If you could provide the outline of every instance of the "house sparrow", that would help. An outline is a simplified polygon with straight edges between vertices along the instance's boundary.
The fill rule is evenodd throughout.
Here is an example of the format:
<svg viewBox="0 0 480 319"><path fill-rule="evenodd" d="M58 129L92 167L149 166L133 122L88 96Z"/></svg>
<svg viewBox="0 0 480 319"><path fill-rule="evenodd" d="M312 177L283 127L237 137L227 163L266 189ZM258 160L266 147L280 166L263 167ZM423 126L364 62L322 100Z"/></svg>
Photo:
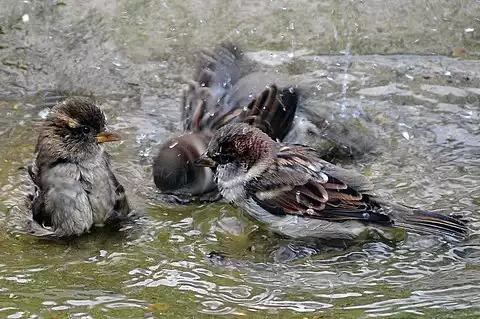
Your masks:
<svg viewBox="0 0 480 319"><path fill-rule="evenodd" d="M454 235L465 236L469 230L464 222L456 218L397 204L388 203L373 194L373 187L367 178L355 172L343 169L319 158L314 149L301 145L277 143L259 129L242 123L233 123L224 126L217 131L211 140L204 154L196 161L196 165L215 168L215 176L220 192L227 201L235 203L257 221L265 224L274 232L295 238L312 237L330 240L334 239L351 240L370 227L401 227L433 232L442 232Z"/></svg>
<svg viewBox="0 0 480 319"><path fill-rule="evenodd" d="M94 226L100 226L127 219L130 209L123 186L119 183L112 170L110 162L110 156L104 149L102 144L106 142L118 141L121 137L113 133L106 131L106 120L104 114L95 104L93 100L86 98L75 97L58 104L53 107L44 122L36 144L34 163L27 168L35 187L35 193L31 198L30 207L34 218L28 222L28 232L33 235L48 238L57 238L78 235L88 231Z"/></svg>
<svg viewBox="0 0 480 319"><path fill-rule="evenodd" d="M294 119L298 100L298 91L295 87L286 85L280 89L274 84L266 82L269 78L261 75L255 77L251 74L241 77L239 65L241 53L234 45L227 43L219 46L213 51L205 50L200 53L200 59L192 81L188 81L188 87L184 92L183 101L181 107L181 118L183 125L183 133L169 138L161 145L157 154L153 161L153 175L154 183L161 192L174 195L177 202L189 202L185 198L181 199L177 196L190 196L205 195L201 199L214 200L218 199L212 171L208 168L204 168L193 165L194 161L204 152L209 141L217 129L230 122L242 122L251 124L265 131L271 138L282 140L288 132Z"/></svg>

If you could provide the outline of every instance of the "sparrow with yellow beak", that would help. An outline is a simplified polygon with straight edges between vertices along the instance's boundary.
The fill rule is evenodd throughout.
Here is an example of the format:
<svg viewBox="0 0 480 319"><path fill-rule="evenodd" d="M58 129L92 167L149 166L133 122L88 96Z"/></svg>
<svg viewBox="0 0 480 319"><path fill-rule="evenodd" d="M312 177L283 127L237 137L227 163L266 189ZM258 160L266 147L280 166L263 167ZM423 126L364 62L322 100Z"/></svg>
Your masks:
<svg viewBox="0 0 480 319"><path fill-rule="evenodd" d="M28 232L34 236L57 238L81 234L88 231L94 226L101 226L127 219L130 209L123 186L119 183L112 170L110 156L104 149L103 143L121 140L119 136L111 132L106 131L106 120L102 111L96 106L94 101L88 98L75 97L66 100L54 106L45 120L38 138L35 150L36 154L33 165L28 167L29 174L35 186L35 193L31 199L31 208L33 216L28 225Z"/></svg>

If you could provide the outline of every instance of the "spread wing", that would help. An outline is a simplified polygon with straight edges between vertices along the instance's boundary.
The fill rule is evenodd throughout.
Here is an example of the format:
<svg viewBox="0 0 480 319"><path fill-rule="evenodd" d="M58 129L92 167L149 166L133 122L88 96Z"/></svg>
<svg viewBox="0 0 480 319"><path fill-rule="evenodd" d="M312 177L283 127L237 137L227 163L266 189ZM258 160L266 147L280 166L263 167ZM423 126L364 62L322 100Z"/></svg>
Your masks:
<svg viewBox="0 0 480 319"><path fill-rule="evenodd" d="M269 135L274 140L282 140L288 132L293 122L297 108L298 98L298 93L296 89L292 88L287 88L279 89L276 84L271 84L257 97L251 100L247 106L234 109L216 118L212 121L212 126L217 129L231 122L244 122L254 126L260 129Z"/></svg>
<svg viewBox="0 0 480 319"><path fill-rule="evenodd" d="M188 87L183 94L183 100L181 106L181 116L184 131L202 131L211 127L212 118L216 118L231 111L233 111L230 106L222 102L228 92L240 77L240 70L238 64L240 57L240 53L234 45L229 43L224 43L211 50L203 50L198 54L198 58L196 69L192 80L188 82Z"/></svg>
<svg viewBox="0 0 480 319"><path fill-rule="evenodd" d="M188 81L188 88L184 91L181 112L184 131L199 132L213 132L225 125L232 122L246 122L259 128L268 134L271 138L283 140L293 123L298 103L298 89L291 87L287 87L280 89L273 83L266 87L252 87L242 82L249 81L248 77L242 78L239 70L240 53L235 45L228 43L223 43L212 51L202 50L192 81ZM231 98L231 94L244 98Z"/></svg>
<svg viewBox="0 0 480 319"><path fill-rule="evenodd" d="M362 175L340 168L320 159L313 149L299 145L291 145L287 146L280 146L275 160L262 175L261 179L252 180L247 186L248 191L257 204L272 214L283 215L288 214L305 216L332 221L358 220L390 225L392 221L375 202L369 200L368 192L372 189L371 183Z"/></svg>

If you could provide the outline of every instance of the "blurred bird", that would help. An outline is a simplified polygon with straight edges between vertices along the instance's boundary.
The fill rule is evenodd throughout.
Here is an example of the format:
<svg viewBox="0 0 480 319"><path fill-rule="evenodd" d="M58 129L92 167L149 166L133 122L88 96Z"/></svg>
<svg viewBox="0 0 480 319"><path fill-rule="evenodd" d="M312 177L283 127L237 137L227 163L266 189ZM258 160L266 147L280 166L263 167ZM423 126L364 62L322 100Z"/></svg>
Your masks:
<svg viewBox="0 0 480 319"><path fill-rule="evenodd" d="M102 144L106 142L118 141L121 137L113 133L106 131L106 120L104 115L92 99L76 97L68 99L52 108L42 126L35 149L36 154L34 163L27 168L35 187L35 193L31 198L31 207L33 218L28 225L28 232L33 235L48 238L57 238L78 235L88 231L94 226L102 226L106 224L114 224L129 218L130 208L123 186L119 183L112 170L109 155L104 149Z"/></svg>
<svg viewBox="0 0 480 319"><path fill-rule="evenodd" d="M377 139L373 130L368 126L368 122L358 118L343 118L340 120L323 108L314 108L310 105L300 105L297 110L293 125L283 140L286 143L298 143L310 146L318 151L321 155L322 159L333 162L356 159L363 157L364 155L377 153L379 150Z"/></svg>
<svg viewBox="0 0 480 319"><path fill-rule="evenodd" d="M192 81L188 81L188 87L184 92L181 108L181 118L183 125L183 134L172 136L163 143L153 161L153 173L154 183L161 192L174 195L175 201L188 202L187 197L200 195L203 200L214 200L218 199L216 188L211 170L193 165L194 161L204 152L208 142L216 130L226 124L232 122L241 122L248 123L261 129L274 139L282 140L287 134L294 120L299 94L298 89L291 85L286 84L280 89L275 83L274 76L268 77L263 72L250 73L242 77L239 66L241 54L235 45L224 43L212 51L204 50L200 53L200 59ZM182 200L178 197L183 195Z"/></svg>
<svg viewBox="0 0 480 319"><path fill-rule="evenodd" d="M262 131L252 126L241 123L233 123L224 126L217 131L211 140L204 154L196 161L196 165L215 168L215 177L220 191L224 199L237 205L258 221L267 225L271 231L293 238L312 237L329 240L333 239L352 240L371 227L400 227L434 233L443 233L463 238L469 231L465 222L455 217L445 216L437 213L388 202L373 195L373 186L367 178L353 171L346 170L321 159L313 149L302 145L277 143Z"/></svg>

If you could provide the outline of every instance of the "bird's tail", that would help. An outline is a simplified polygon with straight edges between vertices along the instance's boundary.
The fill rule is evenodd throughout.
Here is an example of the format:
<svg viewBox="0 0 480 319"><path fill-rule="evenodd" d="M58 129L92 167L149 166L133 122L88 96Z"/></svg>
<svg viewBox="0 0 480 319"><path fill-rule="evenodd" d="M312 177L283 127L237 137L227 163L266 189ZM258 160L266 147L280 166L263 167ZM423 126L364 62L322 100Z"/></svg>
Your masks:
<svg viewBox="0 0 480 319"><path fill-rule="evenodd" d="M468 228L466 220L462 220L460 216L448 216L440 214L435 212L417 209L413 209L411 215L404 216L403 221L406 225L407 228L411 228L423 230L434 233L441 232L463 237L468 236Z"/></svg>
<svg viewBox="0 0 480 319"><path fill-rule="evenodd" d="M462 238L466 238L469 232L468 221L461 216L457 215L444 215L440 213L421 209L400 204L396 204L375 198L375 202L385 207L389 207L394 218L396 227L397 226L421 232L433 234L443 234Z"/></svg>
<svg viewBox="0 0 480 319"><path fill-rule="evenodd" d="M62 237L63 234L58 233L54 231L44 227L34 220L28 220L27 225L27 230L28 234L33 235L31 236L39 237L47 239L50 239Z"/></svg>

